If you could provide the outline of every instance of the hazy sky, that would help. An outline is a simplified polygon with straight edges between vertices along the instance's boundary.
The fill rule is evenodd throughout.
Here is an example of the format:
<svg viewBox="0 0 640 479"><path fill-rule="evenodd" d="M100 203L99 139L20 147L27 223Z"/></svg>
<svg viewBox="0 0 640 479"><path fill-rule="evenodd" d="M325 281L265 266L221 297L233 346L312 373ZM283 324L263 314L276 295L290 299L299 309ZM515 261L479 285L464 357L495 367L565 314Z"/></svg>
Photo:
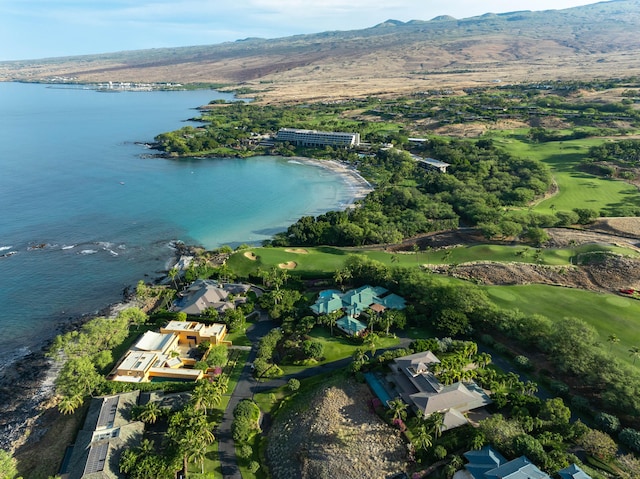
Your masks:
<svg viewBox="0 0 640 479"><path fill-rule="evenodd" d="M220 43L250 37L273 38L305 33L366 28L390 19L405 21L413 19L428 20L439 15L451 15L459 19L491 12L496 13L523 10L560 9L597 2L586 0L451 0L445 2L430 0L0 0L0 61L110 52L161 47L187 46Z"/></svg>

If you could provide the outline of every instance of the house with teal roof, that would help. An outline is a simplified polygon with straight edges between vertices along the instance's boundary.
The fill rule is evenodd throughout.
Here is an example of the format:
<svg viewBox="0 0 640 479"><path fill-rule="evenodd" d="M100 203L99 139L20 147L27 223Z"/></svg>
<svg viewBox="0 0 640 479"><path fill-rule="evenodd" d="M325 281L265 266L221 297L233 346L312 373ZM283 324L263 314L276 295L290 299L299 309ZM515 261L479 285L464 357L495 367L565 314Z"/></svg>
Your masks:
<svg viewBox="0 0 640 479"><path fill-rule="evenodd" d="M593 479L588 474L583 471L580 467L575 464L573 464L557 472L561 479Z"/></svg>
<svg viewBox="0 0 640 479"><path fill-rule="evenodd" d="M329 296L323 297L319 297L317 301L311 306L311 310L317 315L328 314L343 309L343 304L341 296L338 294L334 293Z"/></svg>
<svg viewBox="0 0 640 479"><path fill-rule="evenodd" d="M470 462L464 466L466 471L473 479L551 479L549 475L542 471L536 466L525 456L521 456L513 460L508 461L490 446L486 446L477 451L468 451L462 455Z"/></svg>
<svg viewBox="0 0 640 479"><path fill-rule="evenodd" d="M341 310L346 315L337 322L338 328L349 335L359 335L366 329L367 325L358 319L367 309L373 309L378 315L386 309L395 309L400 310L405 308L405 299L395 294L389 294L388 290L380 286L365 285L342 293L337 290L329 290L321 291L317 300L310 308L315 315L329 314Z"/></svg>
<svg viewBox="0 0 640 479"><path fill-rule="evenodd" d="M345 316L336 322L336 326L342 331L346 334L350 336L357 336L361 334L366 330L367 325L358 320L349 316Z"/></svg>

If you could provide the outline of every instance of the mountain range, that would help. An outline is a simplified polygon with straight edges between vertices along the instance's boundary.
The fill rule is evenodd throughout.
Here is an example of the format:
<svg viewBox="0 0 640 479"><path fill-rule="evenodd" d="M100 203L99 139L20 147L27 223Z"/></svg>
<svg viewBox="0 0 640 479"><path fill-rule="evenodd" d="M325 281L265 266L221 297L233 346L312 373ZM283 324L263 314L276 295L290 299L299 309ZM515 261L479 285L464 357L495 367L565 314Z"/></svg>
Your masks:
<svg viewBox="0 0 640 479"><path fill-rule="evenodd" d="M564 10L526 11L483 15L464 19L442 16L427 21L415 20L404 22L389 20L367 29L348 31L333 31L274 39L251 38L214 45L129 51L105 54L0 63L0 81L48 81L65 77L81 82L114 81L205 83L241 87L267 102L332 100L362 95L395 95L415 91L483 85L502 82L541 82L553 80L586 79L637 76L640 71L640 0L613 0Z"/></svg>

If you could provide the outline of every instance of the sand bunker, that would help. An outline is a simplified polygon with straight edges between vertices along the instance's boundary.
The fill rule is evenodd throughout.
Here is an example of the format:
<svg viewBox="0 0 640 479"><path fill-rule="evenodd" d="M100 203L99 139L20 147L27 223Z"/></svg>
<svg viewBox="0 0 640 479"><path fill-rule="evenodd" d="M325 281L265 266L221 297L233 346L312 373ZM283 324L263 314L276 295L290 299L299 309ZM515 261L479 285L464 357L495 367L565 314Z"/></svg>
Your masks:
<svg viewBox="0 0 640 479"><path fill-rule="evenodd" d="M248 259L254 261L258 258L257 257L253 252L249 251L248 251L244 253L244 256Z"/></svg>
<svg viewBox="0 0 640 479"><path fill-rule="evenodd" d="M298 254L308 254L308 252L306 249L300 248L289 248L284 250L286 251L286 252Z"/></svg>
<svg viewBox="0 0 640 479"><path fill-rule="evenodd" d="M292 261L290 261L286 263L280 263L278 266L279 268L284 269L293 269L297 267L297 263Z"/></svg>

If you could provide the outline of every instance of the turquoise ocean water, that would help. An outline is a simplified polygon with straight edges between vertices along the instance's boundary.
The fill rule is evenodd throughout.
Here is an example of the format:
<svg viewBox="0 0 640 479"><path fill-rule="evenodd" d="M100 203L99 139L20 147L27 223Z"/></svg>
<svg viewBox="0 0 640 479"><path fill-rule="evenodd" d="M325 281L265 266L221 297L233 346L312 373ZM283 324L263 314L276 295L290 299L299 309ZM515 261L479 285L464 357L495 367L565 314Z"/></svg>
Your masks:
<svg viewBox="0 0 640 479"><path fill-rule="evenodd" d="M49 87L35 84L0 83L0 255L15 251L13 255L0 258L0 370L11 361L35 349L57 332L58 325L81 314L91 313L122 298L123 289L141 279L152 280L160 276L173 254L170 244L174 239L211 248L224 244L257 243L301 217L341 207L351 194L343 179L326 170L278 158L175 160L143 158L150 151L138 143L151 142L156 134L182 127L185 120L198 115L194 108L217 98L233 98L215 91L102 93L91 90Z"/></svg>

